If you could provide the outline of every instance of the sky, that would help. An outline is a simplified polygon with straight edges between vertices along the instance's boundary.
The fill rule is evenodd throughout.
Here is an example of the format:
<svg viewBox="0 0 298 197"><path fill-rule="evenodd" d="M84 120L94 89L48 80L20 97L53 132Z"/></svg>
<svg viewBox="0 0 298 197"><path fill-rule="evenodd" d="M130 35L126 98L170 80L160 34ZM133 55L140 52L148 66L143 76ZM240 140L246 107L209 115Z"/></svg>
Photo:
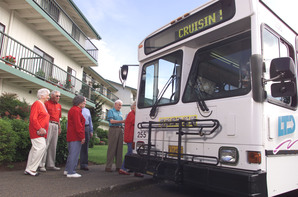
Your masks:
<svg viewBox="0 0 298 197"><path fill-rule="evenodd" d="M169 23L173 20L198 7L209 1L207 0L186 0L182 1L172 0L89 0L73 0L73 1L96 30L102 39L99 41L93 41L99 50L98 61L98 67L93 67L93 69L106 79L119 83L119 70L122 65L129 64L138 64L138 46L141 42L147 36L159 28ZM296 10L298 6L298 0L263 0L271 3L273 8L277 10L282 18L286 19L289 24L295 25L295 29L298 33L298 15ZM137 88L138 67L129 67L128 79L126 85L133 88ZM286 9L281 7L291 5Z"/></svg>

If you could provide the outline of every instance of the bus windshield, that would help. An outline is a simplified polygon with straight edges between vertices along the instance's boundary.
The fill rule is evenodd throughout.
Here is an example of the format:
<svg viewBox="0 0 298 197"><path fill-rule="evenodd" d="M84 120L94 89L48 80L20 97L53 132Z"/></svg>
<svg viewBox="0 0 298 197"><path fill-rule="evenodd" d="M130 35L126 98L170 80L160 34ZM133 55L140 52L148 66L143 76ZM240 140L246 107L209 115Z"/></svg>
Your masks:
<svg viewBox="0 0 298 197"><path fill-rule="evenodd" d="M138 108L151 107L158 99L158 105L170 104L177 103L179 98L179 94L180 90L179 89L181 74L182 54L182 50L175 52L150 62L144 65L142 72L139 96L138 103Z"/></svg>
<svg viewBox="0 0 298 197"><path fill-rule="evenodd" d="M195 102L199 100L207 100L242 95L243 95L249 92L251 87L250 82L250 67L251 45L251 41L250 36L248 34L244 35L238 36L202 49L198 50L195 56L190 73L183 97L183 102Z"/></svg>

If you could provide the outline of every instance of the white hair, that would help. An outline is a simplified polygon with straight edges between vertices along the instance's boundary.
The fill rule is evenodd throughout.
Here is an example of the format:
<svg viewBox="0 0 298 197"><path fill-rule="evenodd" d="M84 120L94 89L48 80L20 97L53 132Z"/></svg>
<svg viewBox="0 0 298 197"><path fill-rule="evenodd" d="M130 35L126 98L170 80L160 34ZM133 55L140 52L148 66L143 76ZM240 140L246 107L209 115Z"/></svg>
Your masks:
<svg viewBox="0 0 298 197"><path fill-rule="evenodd" d="M40 88L37 92L37 98L40 99L41 99L41 97L46 95L51 93L50 92L48 89L44 88L41 89Z"/></svg>
<svg viewBox="0 0 298 197"><path fill-rule="evenodd" d="M131 104L131 108L132 110L133 106L136 106L136 101L135 101Z"/></svg>
<svg viewBox="0 0 298 197"><path fill-rule="evenodd" d="M123 102L119 99L115 101L115 105L117 103L120 103L122 106Z"/></svg>
<svg viewBox="0 0 298 197"><path fill-rule="evenodd" d="M54 90L49 94L51 95L55 95L56 93L60 94L60 91L56 90Z"/></svg>

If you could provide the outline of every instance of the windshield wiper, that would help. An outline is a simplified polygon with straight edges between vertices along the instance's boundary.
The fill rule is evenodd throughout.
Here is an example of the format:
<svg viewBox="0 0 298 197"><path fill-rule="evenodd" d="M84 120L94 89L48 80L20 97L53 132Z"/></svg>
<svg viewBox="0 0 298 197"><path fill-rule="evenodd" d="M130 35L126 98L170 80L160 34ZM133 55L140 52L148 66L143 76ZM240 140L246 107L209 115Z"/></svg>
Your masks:
<svg viewBox="0 0 298 197"><path fill-rule="evenodd" d="M199 106L198 109L200 113L203 117L208 117L212 114L212 110L211 113L209 110L208 106L207 106L202 93L208 94L207 91L205 91L201 81L200 80L199 78L198 80L195 86L194 85L194 89L197 99L197 105ZM209 115L206 116L201 113L201 111L203 112L210 112L209 114Z"/></svg>
<svg viewBox="0 0 298 197"><path fill-rule="evenodd" d="M197 92L196 90L197 100L198 104L200 108L203 112L208 111L209 111L209 109L206 104L204 100L203 98L202 100L202 94L200 90L198 90Z"/></svg>
<svg viewBox="0 0 298 197"><path fill-rule="evenodd" d="M150 112L149 116L153 119L157 116L157 110L158 104L162 98L164 94L168 88L170 84L174 82L176 79L176 73L175 75L173 74L169 79L162 89L162 90L159 95L158 95L156 100L151 109Z"/></svg>

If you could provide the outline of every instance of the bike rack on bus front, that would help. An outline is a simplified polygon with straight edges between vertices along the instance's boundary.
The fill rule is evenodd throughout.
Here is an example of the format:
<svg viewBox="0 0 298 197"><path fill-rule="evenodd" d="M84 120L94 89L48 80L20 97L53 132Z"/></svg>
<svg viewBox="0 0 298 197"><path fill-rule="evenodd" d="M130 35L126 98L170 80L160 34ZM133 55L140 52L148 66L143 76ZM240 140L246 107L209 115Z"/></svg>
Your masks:
<svg viewBox="0 0 298 197"><path fill-rule="evenodd" d="M185 154L181 153L182 135L195 135L204 136L213 134L219 127L220 124L218 120L214 119L207 119L199 120L201 119L185 120L180 119L177 121L160 122L154 121L144 122L138 123L137 127L140 129L148 129L148 144L142 146L138 148L137 153L141 156L147 156L148 158L153 157L157 158L160 155L167 159L169 155L176 157L177 155L177 170L176 172L178 177L174 178L178 180L182 171L182 165L181 157L190 157L191 159L187 162L204 164L209 165L218 165L219 161L217 157L200 155L189 154ZM159 129L168 129L166 130L172 129L178 136L178 153L173 153L155 150L153 152L152 149L155 145L152 145L151 139L152 133L152 129L158 130ZM195 161L195 159L200 160L200 162ZM187 132L183 130L188 129Z"/></svg>

